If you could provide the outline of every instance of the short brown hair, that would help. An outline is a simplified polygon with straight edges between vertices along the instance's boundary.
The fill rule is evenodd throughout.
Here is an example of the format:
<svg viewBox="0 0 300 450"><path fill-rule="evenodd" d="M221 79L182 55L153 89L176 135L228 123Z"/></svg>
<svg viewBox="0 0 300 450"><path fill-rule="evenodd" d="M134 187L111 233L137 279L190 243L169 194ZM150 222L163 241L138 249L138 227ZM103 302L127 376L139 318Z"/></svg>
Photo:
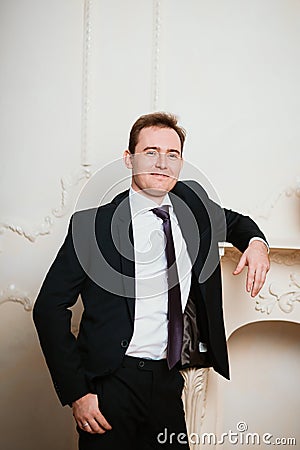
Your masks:
<svg viewBox="0 0 300 450"><path fill-rule="evenodd" d="M178 125L176 116L170 113L162 112L156 112L140 116L133 125L130 132L128 149L133 155L135 152L135 148L138 142L139 134L142 129L151 127L168 128L174 129L178 135L180 139L181 145L181 154L182 152L186 134L186 130Z"/></svg>

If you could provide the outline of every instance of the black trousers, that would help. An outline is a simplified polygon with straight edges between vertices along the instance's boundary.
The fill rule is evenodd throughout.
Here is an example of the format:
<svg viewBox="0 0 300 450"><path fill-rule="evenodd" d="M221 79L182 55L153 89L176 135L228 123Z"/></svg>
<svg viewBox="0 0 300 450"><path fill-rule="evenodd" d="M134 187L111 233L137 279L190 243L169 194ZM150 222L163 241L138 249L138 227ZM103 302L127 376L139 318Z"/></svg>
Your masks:
<svg viewBox="0 0 300 450"><path fill-rule="evenodd" d="M189 449L183 405L181 398L184 380L177 368L168 369L166 360L157 361L125 356L122 366L114 373L96 380L96 390L98 395L100 411L112 426L112 430L108 431L101 435L97 434L92 435L79 429L79 450L129 450L178 449L185 450Z"/></svg>

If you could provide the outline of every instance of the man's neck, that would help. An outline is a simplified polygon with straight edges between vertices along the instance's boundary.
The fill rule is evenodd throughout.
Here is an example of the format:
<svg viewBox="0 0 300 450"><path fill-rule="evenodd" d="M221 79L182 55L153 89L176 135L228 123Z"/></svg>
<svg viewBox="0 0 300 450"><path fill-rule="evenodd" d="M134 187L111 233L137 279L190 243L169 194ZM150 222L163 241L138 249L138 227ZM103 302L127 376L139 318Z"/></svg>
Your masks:
<svg viewBox="0 0 300 450"><path fill-rule="evenodd" d="M142 195L147 198L151 200L157 204L159 206L161 205L166 196L168 192L164 191L161 191L153 189L140 189L140 190L133 186L131 186L132 190L140 195Z"/></svg>

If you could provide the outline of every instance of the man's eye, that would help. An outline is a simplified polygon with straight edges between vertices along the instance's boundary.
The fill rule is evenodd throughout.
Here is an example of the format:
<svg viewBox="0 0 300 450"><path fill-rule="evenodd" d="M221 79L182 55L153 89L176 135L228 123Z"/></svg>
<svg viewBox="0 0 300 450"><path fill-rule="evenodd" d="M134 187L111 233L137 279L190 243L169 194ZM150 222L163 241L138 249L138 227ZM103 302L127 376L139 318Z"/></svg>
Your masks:
<svg viewBox="0 0 300 450"><path fill-rule="evenodd" d="M155 156L157 152L153 150L150 150L146 152L146 155L151 156Z"/></svg>
<svg viewBox="0 0 300 450"><path fill-rule="evenodd" d="M178 159L179 157L180 156L176 153L169 153L168 155L170 159Z"/></svg>

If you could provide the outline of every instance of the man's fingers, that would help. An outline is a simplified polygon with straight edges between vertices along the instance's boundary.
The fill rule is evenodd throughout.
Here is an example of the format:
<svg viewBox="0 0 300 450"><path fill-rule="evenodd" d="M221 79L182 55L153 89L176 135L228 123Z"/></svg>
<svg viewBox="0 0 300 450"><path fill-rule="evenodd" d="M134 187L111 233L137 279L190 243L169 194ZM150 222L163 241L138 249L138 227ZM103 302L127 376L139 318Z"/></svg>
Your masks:
<svg viewBox="0 0 300 450"><path fill-rule="evenodd" d="M112 428L112 427L108 422L100 411L99 409L98 412L95 416L95 419L101 427L105 430L111 430Z"/></svg>
<svg viewBox="0 0 300 450"><path fill-rule="evenodd" d="M235 275L239 274L242 271L246 264L246 256L243 254L241 257L237 266L233 273Z"/></svg>
<svg viewBox="0 0 300 450"><path fill-rule="evenodd" d="M92 430L88 422L83 422L85 423L79 424L79 425L82 430L88 432L92 432Z"/></svg>
<svg viewBox="0 0 300 450"><path fill-rule="evenodd" d="M256 272L252 267L249 267L246 280L246 288L247 292L250 292L252 290L254 283Z"/></svg>
<svg viewBox="0 0 300 450"><path fill-rule="evenodd" d="M251 293L251 296L254 297L258 294L262 287L265 281L267 273L270 267L269 258L266 251L266 247L263 243L263 252L260 247L261 243L258 243L258 248L255 240L246 250L241 257L237 266L233 274L236 275L240 273L247 264L248 268L246 283L246 291Z"/></svg>
<svg viewBox="0 0 300 450"><path fill-rule="evenodd" d="M90 393L72 403L73 413L74 417L77 422L79 427L83 430L89 433L93 434L97 433L102 434L106 432L107 430L111 430L111 426L102 414L99 408L99 404L97 395Z"/></svg>
<svg viewBox="0 0 300 450"><path fill-rule="evenodd" d="M90 430L93 434L103 434L107 431L102 427L101 427L97 420L94 419L94 418L89 420L89 430L85 430L88 431Z"/></svg>
<svg viewBox="0 0 300 450"><path fill-rule="evenodd" d="M100 409L93 414L94 415L89 417L85 420L81 420L79 424L80 428L85 431L92 434L102 434L109 430L113 429L112 428L100 411Z"/></svg>
<svg viewBox="0 0 300 450"><path fill-rule="evenodd" d="M92 417L88 419L89 420L82 423L81 422L80 428L83 430L92 434L104 434L104 433L112 428L101 413L99 412L100 413L96 415L98 419Z"/></svg>
<svg viewBox="0 0 300 450"><path fill-rule="evenodd" d="M267 268L263 267L256 269L254 280L252 284L251 291L251 296L254 297L258 294L262 287L265 281L267 272Z"/></svg>

